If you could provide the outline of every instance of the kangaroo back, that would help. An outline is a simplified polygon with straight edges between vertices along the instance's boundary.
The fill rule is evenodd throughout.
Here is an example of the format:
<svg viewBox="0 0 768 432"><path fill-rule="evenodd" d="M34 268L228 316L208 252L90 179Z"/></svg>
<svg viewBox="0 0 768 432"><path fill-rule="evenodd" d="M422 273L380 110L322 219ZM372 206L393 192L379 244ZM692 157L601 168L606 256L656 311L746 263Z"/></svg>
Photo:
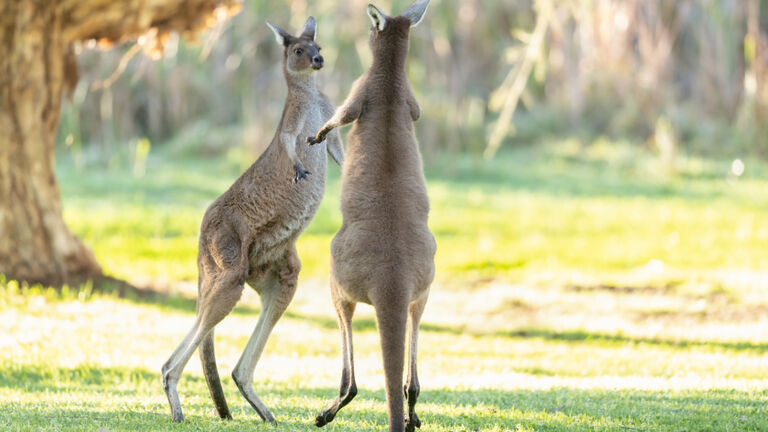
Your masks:
<svg viewBox="0 0 768 432"><path fill-rule="evenodd" d="M332 420L336 414L355 394L349 322L356 302L371 303L375 308L381 340L390 431L413 430L421 425L414 409L419 390L416 368L416 343L419 323L434 273L435 241L427 225L429 207L421 160L412 125L420 116L420 109L406 78L405 69L410 28L421 21L429 0L419 0L400 16L389 17L373 5L369 5L368 14L372 22L371 45L374 64L354 85L348 98L316 135L307 139L310 144L321 142L335 127L354 122L348 141L347 154L342 176L342 226L332 242L331 292L342 328L343 376L339 397L316 418L316 425L321 426ZM405 390L403 384L406 323L409 315L411 320L408 378ZM408 398L408 414L403 422L403 394Z"/></svg>

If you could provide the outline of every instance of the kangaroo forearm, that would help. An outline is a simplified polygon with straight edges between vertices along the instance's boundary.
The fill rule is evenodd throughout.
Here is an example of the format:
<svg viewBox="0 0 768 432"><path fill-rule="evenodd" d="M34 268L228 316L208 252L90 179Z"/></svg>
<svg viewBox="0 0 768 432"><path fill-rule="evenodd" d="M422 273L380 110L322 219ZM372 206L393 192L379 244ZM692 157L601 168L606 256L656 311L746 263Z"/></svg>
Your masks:
<svg viewBox="0 0 768 432"><path fill-rule="evenodd" d="M346 106L341 107L335 114L331 121L335 120L334 124L334 128L348 124L356 120L360 116L361 108L359 102L355 101L355 102Z"/></svg>
<svg viewBox="0 0 768 432"><path fill-rule="evenodd" d="M408 89L408 93L406 101L409 108L410 114L412 121L416 121L420 118L421 114L421 110L420 106L413 93L412 90Z"/></svg>
<svg viewBox="0 0 768 432"><path fill-rule="evenodd" d="M350 123L354 121L360 116L362 109L362 105L361 100L357 93L353 93L342 106L337 109L334 114L323 126L314 137L309 137L307 141L311 144L316 144L324 141L327 135L333 130L339 127Z"/></svg>
<svg viewBox="0 0 768 432"><path fill-rule="evenodd" d="M420 118L421 114L421 109L418 103L414 98L412 101L409 101L409 105L410 113L412 121L416 121Z"/></svg>
<svg viewBox="0 0 768 432"><path fill-rule="evenodd" d="M301 164L301 162L297 155L296 150L296 144L295 135L291 134L281 134L279 140L280 138L280 143L283 148L288 156L294 164Z"/></svg>
<svg viewBox="0 0 768 432"><path fill-rule="evenodd" d="M355 120L358 116L355 112L354 108L350 106L343 106L338 109L334 115L321 129L318 134L324 137L334 129L350 123Z"/></svg>
<svg viewBox="0 0 768 432"><path fill-rule="evenodd" d="M293 134L281 134L279 138L280 139L280 143L283 147L287 155L291 161L294 169L293 183L297 183L301 180L306 178L311 172L307 171L296 153L296 136Z"/></svg>

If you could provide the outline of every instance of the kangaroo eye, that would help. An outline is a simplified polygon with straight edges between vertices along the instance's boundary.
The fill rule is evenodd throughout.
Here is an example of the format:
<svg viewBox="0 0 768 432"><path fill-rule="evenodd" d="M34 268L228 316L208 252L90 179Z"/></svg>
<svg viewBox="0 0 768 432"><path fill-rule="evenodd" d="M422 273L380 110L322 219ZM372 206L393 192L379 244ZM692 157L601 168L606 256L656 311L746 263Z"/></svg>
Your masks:
<svg viewBox="0 0 768 432"><path fill-rule="evenodd" d="M299 56L300 55L302 54L303 50L300 48L296 48L294 51L295 55Z"/></svg>

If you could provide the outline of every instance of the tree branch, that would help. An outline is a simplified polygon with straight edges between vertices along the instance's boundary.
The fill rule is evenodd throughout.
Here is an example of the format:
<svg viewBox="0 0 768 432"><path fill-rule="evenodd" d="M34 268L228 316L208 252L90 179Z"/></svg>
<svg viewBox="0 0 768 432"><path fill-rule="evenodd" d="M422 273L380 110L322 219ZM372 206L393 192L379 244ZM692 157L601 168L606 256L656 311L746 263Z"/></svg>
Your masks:
<svg viewBox="0 0 768 432"><path fill-rule="evenodd" d="M69 43L82 40L95 39L119 42L136 38L153 28L158 28L158 34L174 31L182 33L195 31L213 26L219 17L229 17L240 10L240 0L125 0L121 1L105 0L59 0L57 8L63 19L63 32L65 41Z"/></svg>

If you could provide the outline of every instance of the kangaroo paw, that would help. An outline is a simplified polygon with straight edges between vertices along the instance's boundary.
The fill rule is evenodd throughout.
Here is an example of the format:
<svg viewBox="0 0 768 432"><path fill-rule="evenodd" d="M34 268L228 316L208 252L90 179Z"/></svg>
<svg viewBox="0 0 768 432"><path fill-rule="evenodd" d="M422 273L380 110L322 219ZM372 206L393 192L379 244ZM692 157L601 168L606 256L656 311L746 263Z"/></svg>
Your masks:
<svg viewBox="0 0 768 432"><path fill-rule="evenodd" d="M326 134L328 134L321 131L314 137L309 137L307 138L307 142L311 145L313 145L321 143L326 140Z"/></svg>
<svg viewBox="0 0 768 432"><path fill-rule="evenodd" d="M298 183L303 179L307 179L307 176L311 174L312 173L306 170L301 166L299 165L294 165L295 174L293 180L294 183Z"/></svg>

